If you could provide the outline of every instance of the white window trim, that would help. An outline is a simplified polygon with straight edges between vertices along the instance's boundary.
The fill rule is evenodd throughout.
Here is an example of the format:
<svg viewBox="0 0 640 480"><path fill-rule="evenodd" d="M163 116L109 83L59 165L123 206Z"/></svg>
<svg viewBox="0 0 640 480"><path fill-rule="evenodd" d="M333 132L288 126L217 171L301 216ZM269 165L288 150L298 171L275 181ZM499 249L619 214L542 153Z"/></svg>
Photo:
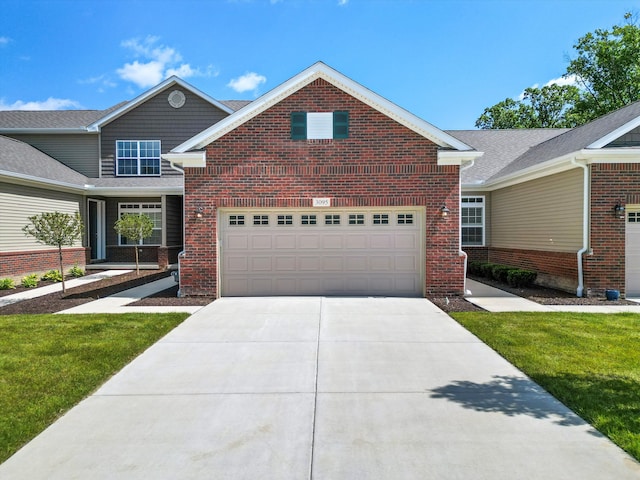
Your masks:
<svg viewBox="0 0 640 480"><path fill-rule="evenodd" d="M486 247L486 197L483 195L469 195L461 197L460 212L460 241L462 247ZM466 207L475 208L482 207L482 217L481 224L466 224L462 223L462 209ZM462 229L465 227L473 228L482 227L482 239L481 244L467 244L462 242ZM482 199L482 203L463 204L462 199L470 199L475 198Z"/></svg>
<svg viewBox="0 0 640 480"><path fill-rule="evenodd" d="M118 204L118 218L121 218L124 213L140 214L160 212L162 215L162 204L159 202L122 202ZM137 245L141 246L161 246L161 243L144 243L144 240ZM132 244L123 243L122 236L118 234L118 246L132 246ZM160 231L162 238L163 226L162 224L159 229L154 227L153 231ZM152 207L144 208L143 205L150 206L154 205L157 207ZM129 208L126 206L135 206L135 208Z"/></svg>
<svg viewBox="0 0 640 480"><path fill-rule="evenodd" d="M137 176L150 177L157 177L161 176L162 172L162 146L160 140L116 140L115 161L115 175L125 177ZM137 153L138 151L137 162L137 173L133 174L134 173L120 174L119 171L119 162L120 158L118 154L118 146L120 142L135 142L138 144ZM140 142L158 142L159 153L158 160L158 174L141 174L141 160L151 158L155 159L155 157L146 157L142 158L140 155Z"/></svg>

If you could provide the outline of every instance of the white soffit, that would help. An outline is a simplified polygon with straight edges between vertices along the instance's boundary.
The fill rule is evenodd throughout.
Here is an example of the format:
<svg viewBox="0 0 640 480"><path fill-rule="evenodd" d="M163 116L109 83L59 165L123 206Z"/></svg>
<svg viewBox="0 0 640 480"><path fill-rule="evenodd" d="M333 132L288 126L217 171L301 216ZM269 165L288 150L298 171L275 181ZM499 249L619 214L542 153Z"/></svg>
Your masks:
<svg viewBox="0 0 640 480"><path fill-rule="evenodd" d="M418 117L350 79L322 62L318 62L246 106L211 127L174 148L171 152L178 153L202 148L238 127L317 79L321 78L350 95L433 142L442 147L465 151L474 149Z"/></svg>

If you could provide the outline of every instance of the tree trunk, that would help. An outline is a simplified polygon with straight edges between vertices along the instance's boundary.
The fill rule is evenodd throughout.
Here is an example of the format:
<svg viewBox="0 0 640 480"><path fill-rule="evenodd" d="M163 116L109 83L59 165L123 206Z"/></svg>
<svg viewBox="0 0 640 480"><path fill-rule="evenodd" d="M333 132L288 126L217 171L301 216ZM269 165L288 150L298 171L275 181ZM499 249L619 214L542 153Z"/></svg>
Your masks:
<svg viewBox="0 0 640 480"><path fill-rule="evenodd" d="M138 245L136 245L134 246L135 252L136 270L136 275L139 276L139 258Z"/></svg>
<svg viewBox="0 0 640 480"><path fill-rule="evenodd" d="M60 271L62 278L62 289L63 293L66 293L66 287L64 278L63 261L62 247L59 244L58 248L59 252L59 261Z"/></svg>

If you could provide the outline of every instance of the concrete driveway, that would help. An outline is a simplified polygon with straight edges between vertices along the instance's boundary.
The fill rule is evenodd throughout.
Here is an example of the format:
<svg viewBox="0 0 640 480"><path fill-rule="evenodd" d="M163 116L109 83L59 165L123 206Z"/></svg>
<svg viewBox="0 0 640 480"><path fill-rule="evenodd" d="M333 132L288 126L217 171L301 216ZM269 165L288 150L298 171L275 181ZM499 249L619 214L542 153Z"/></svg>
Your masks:
<svg viewBox="0 0 640 480"><path fill-rule="evenodd" d="M0 479L252 479L422 479L640 479L639 465L427 300L421 299L364 298L224 298L197 312L0 467Z"/></svg>

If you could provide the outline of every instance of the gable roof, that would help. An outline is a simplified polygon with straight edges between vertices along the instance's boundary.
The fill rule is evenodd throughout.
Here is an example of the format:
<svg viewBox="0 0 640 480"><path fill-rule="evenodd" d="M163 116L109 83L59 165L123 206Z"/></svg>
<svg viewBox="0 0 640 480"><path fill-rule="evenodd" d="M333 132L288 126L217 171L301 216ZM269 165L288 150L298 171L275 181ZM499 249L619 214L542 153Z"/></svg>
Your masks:
<svg viewBox="0 0 640 480"><path fill-rule="evenodd" d="M68 167L37 149L21 141L4 136L0 136L0 176L42 184L46 184L78 190L83 190L88 178Z"/></svg>
<svg viewBox="0 0 640 480"><path fill-rule="evenodd" d="M34 111L18 110L0 111L0 131L16 133L23 132L31 132L40 130L45 131L73 131L82 132L86 131L86 126L109 114L126 103L126 101L104 110L66 110L44 111Z"/></svg>
<svg viewBox="0 0 640 480"><path fill-rule="evenodd" d="M499 130L461 130L447 131L452 135L479 150L484 152L482 159L474 164L472 168L462 169L461 174L461 183L465 185L481 184L498 174L509 165L530 149L535 147L541 143L568 131L568 129L501 129Z"/></svg>
<svg viewBox="0 0 640 480"><path fill-rule="evenodd" d="M97 131L103 126L107 124L130 111L162 91L173 86L179 86L184 89L189 91L194 94L225 112L231 114L234 110L228 106L218 101L197 89L183 80L176 76L172 76L164 81L130 101L120 106L87 126L88 131Z"/></svg>
<svg viewBox="0 0 640 480"><path fill-rule="evenodd" d="M296 92L317 79L321 78L338 88L444 148L458 151L473 152L473 148L391 102L361 85L321 62L317 62L313 65L214 125L171 150L174 154L184 153L194 150L199 150ZM475 156L481 155L477 151Z"/></svg>

